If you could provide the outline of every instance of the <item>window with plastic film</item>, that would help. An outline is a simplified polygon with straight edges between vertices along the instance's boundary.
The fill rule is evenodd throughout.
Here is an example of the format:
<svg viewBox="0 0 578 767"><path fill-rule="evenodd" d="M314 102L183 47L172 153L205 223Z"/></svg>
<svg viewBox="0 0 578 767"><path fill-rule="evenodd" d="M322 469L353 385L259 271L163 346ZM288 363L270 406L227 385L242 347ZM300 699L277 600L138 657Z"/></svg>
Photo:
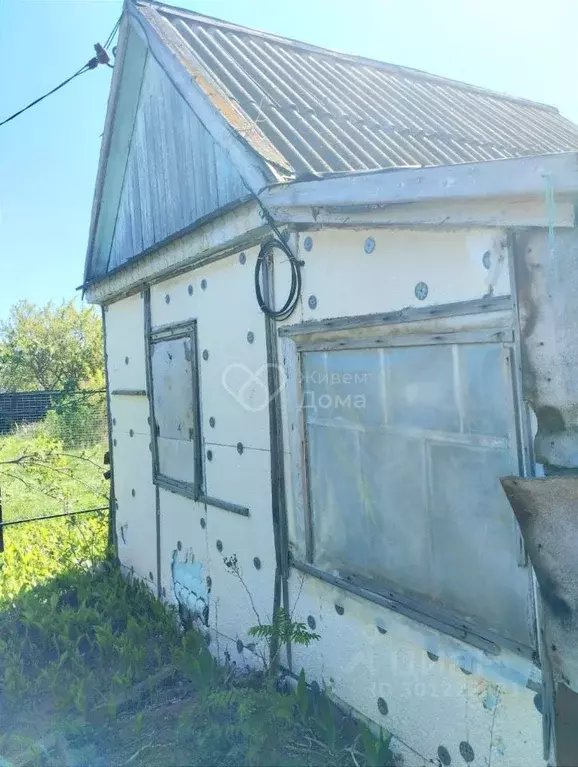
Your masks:
<svg viewBox="0 0 578 767"><path fill-rule="evenodd" d="M514 403L508 346L500 343L441 344L301 352L302 379L301 391L306 442L308 498L308 561L316 568L344 578L376 593L396 594L410 604L424 607L451 622L479 627L527 648L530 644L528 621L529 573L523 562L515 519L499 483L499 477L519 473Z"/></svg>
<svg viewBox="0 0 578 767"><path fill-rule="evenodd" d="M157 484L197 498L200 484L199 426L197 396L198 389L197 376L195 330L193 325L183 329L179 327L151 336L150 359L154 422L153 438L154 442L154 477Z"/></svg>

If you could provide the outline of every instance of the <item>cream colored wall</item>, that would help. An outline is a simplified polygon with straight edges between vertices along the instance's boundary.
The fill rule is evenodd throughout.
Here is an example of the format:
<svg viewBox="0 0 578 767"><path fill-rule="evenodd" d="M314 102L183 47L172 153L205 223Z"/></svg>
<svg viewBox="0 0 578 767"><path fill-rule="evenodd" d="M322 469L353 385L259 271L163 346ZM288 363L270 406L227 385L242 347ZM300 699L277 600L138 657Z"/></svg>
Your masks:
<svg viewBox="0 0 578 767"><path fill-rule="evenodd" d="M146 390L144 327L144 302L140 294L107 306L105 312L107 359L112 424L114 481L117 508L116 515L119 557L124 567L153 587L157 579L156 554L156 521L155 488L153 484L150 444L149 410L147 398L114 394L118 390Z"/></svg>
<svg viewBox="0 0 578 767"><path fill-rule="evenodd" d="M475 754L473 765L509 766L542 764L541 717L533 702L536 693L525 685L530 677L535 686L540 674L530 662L506 651L492 659L474 647L293 569L289 584L291 605L296 599L299 619L313 617L321 640L308 648L293 647L293 672L305 668L307 676L327 685L337 700L394 734L394 746L408 765L438 764L438 747L447 748L453 764L466 764L460 753L460 742L469 743ZM456 302L510 294L505 231L493 229L442 231L380 230L324 230L300 233L298 240L299 257L304 260L302 300L295 314L285 324ZM295 507L300 507L301 479L295 473L301 441L295 438L291 380L282 394L286 443L285 473L294 480L288 484L289 528L292 543L296 543ZM428 285L428 297L420 302L413 292L418 281ZM388 714L383 717L376 704L380 696L387 702ZM374 251L367 255L363 245L369 236L375 239ZM491 269L484 267L483 257L489 250ZM287 341L279 341L280 359L287 348ZM312 247L308 252L304 247L305 237L311 237ZM317 298L316 309L309 307L309 296ZM335 612L336 603L345 609L343 616ZM431 661L428 651L440 659ZM282 284L275 285L281 296Z"/></svg>
<svg viewBox="0 0 578 767"><path fill-rule="evenodd" d="M265 393L266 381L265 322L254 297L253 272L257 249L252 247L241 265L238 253L151 287L152 326L197 319L206 494L250 509L248 518L160 490L161 587L167 599L175 602L172 562L195 564L194 579L211 581L209 623L213 646L239 664L256 664L250 651L237 652L236 641L248 642L248 628L271 617L275 564L270 481L269 422ZM437 762L439 745L448 749L454 765L465 763L458 749L462 741L470 743L475 755L474 765L541 765L541 720L525 681L538 676L530 663L505 652L493 660L471 646L293 570L288 588L296 619L314 616L321 640L307 649L293 647L293 673L305 668L308 678L326 684L338 700L395 734L394 746L408 765ZM384 230L325 230L291 236L304 261L302 301L288 323L454 302L510 292L503 230L412 231ZM156 574L155 495L151 480L147 400L113 397L114 469L118 500L118 525L127 524L128 544L118 544L121 561L141 575ZM112 388L144 388L143 300L137 295L110 305L107 315L108 368ZM290 385L280 396L283 404L288 507L292 515L295 501L290 478L294 471L296 442L289 437ZM227 570L222 558L236 554L245 586ZM280 302L286 289L287 270L281 263L276 271L276 292ZM429 291L426 301L418 301L413 293L417 282L427 282ZM377 697L385 698L390 713L382 717L377 708ZM373 254L364 253L364 240L371 235L376 242ZM182 254L171 251L172 259L187 258L187 240L182 241ZM489 250L492 269L486 270L481 259ZM304 251L304 236L312 236L312 250ZM317 297L317 309L308 306L311 294ZM336 602L345 608L343 616L336 613ZM261 569L254 568L253 557L261 559ZM247 341L247 332L255 334L253 344ZM440 658L431 661L428 650Z"/></svg>

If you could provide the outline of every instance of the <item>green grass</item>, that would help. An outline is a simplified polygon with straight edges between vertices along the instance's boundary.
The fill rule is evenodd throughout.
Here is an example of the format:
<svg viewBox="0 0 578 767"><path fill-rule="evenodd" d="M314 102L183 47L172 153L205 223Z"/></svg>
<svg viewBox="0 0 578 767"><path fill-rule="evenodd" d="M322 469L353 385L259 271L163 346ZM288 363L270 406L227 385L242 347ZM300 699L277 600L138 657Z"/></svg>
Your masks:
<svg viewBox="0 0 578 767"><path fill-rule="evenodd" d="M310 691L302 674L294 691L271 670L241 675L233 665L219 666L209 651L204 635L192 628L185 630L174 611L154 598L147 586L123 577L114 556L107 549L107 514L93 514L8 526L4 532L5 551L0 556L0 765L58 767L119 767L132 764L138 767L265 765L352 767L392 764L387 738L377 741L367 729L337 711L325 693ZM14 519L104 505L107 487L102 475L102 447L68 447L44 425L0 439L0 476L6 512ZM284 617L281 633L305 644L316 639L306 628ZM263 642L273 638L260 627Z"/></svg>
<svg viewBox="0 0 578 767"><path fill-rule="evenodd" d="M47 515L67 511L95 508L107 505L108 484L103 475L106 468L102 462L107 447L105 442L83 448L69 447L49 433L44 424L23 427L11 435L0 437L0 487L2 494L3 520L7 521Z"/></svg>

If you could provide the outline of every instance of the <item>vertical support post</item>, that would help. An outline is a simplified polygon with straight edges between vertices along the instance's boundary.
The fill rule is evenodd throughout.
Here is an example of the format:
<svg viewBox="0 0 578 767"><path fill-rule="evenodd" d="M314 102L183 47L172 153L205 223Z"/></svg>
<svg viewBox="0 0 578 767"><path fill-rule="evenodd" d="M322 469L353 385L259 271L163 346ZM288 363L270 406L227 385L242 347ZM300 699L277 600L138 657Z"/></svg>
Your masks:
<svg viewBox="0 0 578 767"><path fill-rule="evenodd" d="M2 491L0 486L0 553L4 553L4 538L3 517L3 506Z"/></svg>
<svg viewBox="0 0 578 767"><path fill-rule="evenodd" d="M151 444L152 476L154 481L158 471L158 457L156 437L156 424L154 408L151 351L151 340L152 324L150 287L146 287L142 294L144 302L143 311L144 325L145 363L146 387L149 406L150 434ZM156 588L157 598L161 598L162 593L161 580L161 551L160 504L160 492L158 486L155 482L156 548L156 561L157 579Z"/></svg>
<svg viewBox="0 0 578 767"><path fill-rule="evenodd" d="M273 614L275 615L282 604L288 615L290 609L288 592L289 558L285 484L282 413L279 395L280 379L276 320L264 314L268 373L269 414L272 508L276 558L276 565ZM275 306L274 297L274 265L272 252L263 271L263 293L269 306ZM287 662L290 670L292 667L292 649L289 639L286 643ZM276 655L279 648L271 646L272 655Z"/></svg>
<svg viewBox="0 0 578 767"><path fill-rule="evenodd" d="M116 500L114 480L114 460L112 426L110 382L109 383L108 367L107 336L106 325L106 316L107 306L101 306L105 379L108 434L108 444L110 463L109 508L109 518L108 541L110 547L112 547L118 557L118 543L116 531Z"/></svg>

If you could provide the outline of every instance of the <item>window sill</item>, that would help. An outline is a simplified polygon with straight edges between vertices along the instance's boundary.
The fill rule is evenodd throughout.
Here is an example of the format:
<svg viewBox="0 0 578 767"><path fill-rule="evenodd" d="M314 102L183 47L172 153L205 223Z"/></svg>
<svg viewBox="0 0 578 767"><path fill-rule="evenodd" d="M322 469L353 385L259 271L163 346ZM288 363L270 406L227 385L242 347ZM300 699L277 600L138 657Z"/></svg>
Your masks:
<svg viewBox="0 0 578 767"><path fill-rule="evenodd" d="M248 508L240 505L225 501L206 495L198 490L194 485L162 476L157 476L153 481L156 486L171 492L188 498L194 501L211 506L245 517L249 517L250 513Z"/></svg>
<svg viewBox="0 0 578 767"><path fill-rule="evenodd" d="M479 649L489 656L498 656L503 648L530 660L533 655L532 648L509 639L492 635L451 617L427 603L413 603L405 597L389 592L387 596L376 592L342 577L330 574L310 564L291 560L291 566L298 570L358 596L418 622Z"/></svg>

